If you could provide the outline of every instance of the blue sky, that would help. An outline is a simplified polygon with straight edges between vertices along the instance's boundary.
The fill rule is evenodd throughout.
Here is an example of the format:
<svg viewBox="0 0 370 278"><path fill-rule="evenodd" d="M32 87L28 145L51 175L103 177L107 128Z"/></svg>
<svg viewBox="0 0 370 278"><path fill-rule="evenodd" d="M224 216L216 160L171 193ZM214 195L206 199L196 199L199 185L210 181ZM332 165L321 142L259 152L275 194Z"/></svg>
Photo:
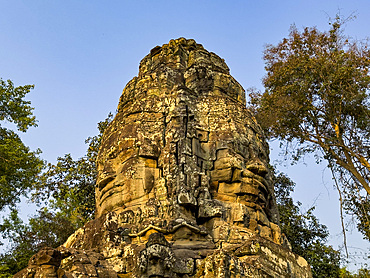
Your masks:
<svg viewBox="0 0 370 278"><path fill-rule="evenodd" d="M328 16L334 17L338 11L345 16L355 13L358 18L346 25L346 34L362 40L370 34L370 0L336 1L324 0L299 1L266 1L222 1L218 0L178 1L139 1L82 1L0 0L1 13L0 20L1 39L0 44L0 78L11 79L16 85L35 84L35 88L28 97L34 107L39 126L28 131L22 138L32 149L41 148L43 158L54 163L57 157L69 152L76 158L82 156L86 151L85 139L97 133L96 124L116 109L119 97L126 83L137 75L139 62L153 47L166 43L171 39L181 37L192 38L209 50L225 59L233 75L245 89L252 87L262 89L261 80L264 76L263 49L266 44L276 44L289 33L290 24L294 24L299 28L306 26L316 26L323 31L328 29ZM302 163L296 166L280 169L288 173L297 184L295 197L304 203L304 209L316 203L316 213L324 224L328 225L332 234L331 241L334 245L341 244L338 197L332 187L331 180L324 166L310 166L315 163L307 158L307 166ZM348 245L367 249L369 244L361 240L361 236L353 234ZM278 146L274 143L271 160L276 159Z"/></svg>

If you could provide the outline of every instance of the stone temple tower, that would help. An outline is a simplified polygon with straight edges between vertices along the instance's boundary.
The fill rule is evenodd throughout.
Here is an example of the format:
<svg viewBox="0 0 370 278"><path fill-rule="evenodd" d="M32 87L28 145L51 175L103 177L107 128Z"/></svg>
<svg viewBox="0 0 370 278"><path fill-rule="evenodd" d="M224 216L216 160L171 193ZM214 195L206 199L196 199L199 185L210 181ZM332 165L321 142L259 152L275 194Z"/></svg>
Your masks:
<svg viewBox="0 0 370 278"><path fill-rule="evenodd" d="M269 163L269 150L261 129L246 107L244 89L230 74L225 61L215 54L206 50L194 41L180 38L162 46L157 46L141 61L138 75L127 84L120 98L116 116L105 131L97 160L98 172L96 187L96 218L74 233L63 246L56 249L46 248L42 250L31 259L28 268L17 274L16 277L205 277L311 277L311 271L306 261L289 250L289 244L281 233Z"/></svg>

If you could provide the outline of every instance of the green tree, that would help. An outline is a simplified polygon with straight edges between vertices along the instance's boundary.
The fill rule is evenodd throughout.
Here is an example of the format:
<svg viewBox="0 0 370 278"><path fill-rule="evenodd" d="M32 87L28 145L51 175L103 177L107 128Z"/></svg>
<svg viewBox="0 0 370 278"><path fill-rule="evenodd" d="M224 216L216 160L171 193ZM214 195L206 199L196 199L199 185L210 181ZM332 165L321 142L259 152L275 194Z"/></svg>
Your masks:
<svg viewBox="0 0 370 278"><path fill-rule="evenodd" d="M366 268L362 268L357 271L357 273L353 273L349 272L346 268L342 268L340 271L340 273L339 277L342 278L366 278L370 277L370 270Z"/></svg>
<svg viewBox="0 0 370 278"><path fill-rule="evenodd" d="M277 203L280 216L280 223L282 231L286 236L291 245L293 252L305 258L311 266L313 277L338 277L340 269L340 252L335 250L332 246L326 245L329 234L327 227L319 222L313 213L314 206L304 213L301 212L300 203L295 204L290 194L294 191L295 183L284 174L280 173L274 177L275 190Z"/></svg>
<svg viewBox="0 0 370 278"><path fill-rule="evenodd" d="M309 152L322 153L321 158L326 159L340 190L346 190L343 199L347 199L352 196L362 201L357 205L351 204L345 208L355 212L363 231L370 231L369 212L364 210L365 206L360 204L369 203L370 188L369 184L370 178L370 100L369 96L370 82L369 68L370 64L370 50L366 44L358 41L352 40L343 35L343 27L344 21L337 16L328 32L322 32L315 28L306 28L301 32L292 26L289 36L276 45L267 46L264 53L265 66L267 73L263 80L265 88L263 93L251 92L251 103L256 113L257 119L270 138L281 139L287 153L297 160ZM363 233L369 240L369 234Z"/></svg>
<svg viewBox="0 0 370 278"><path fill-rule="evenodd" d="M11 80L4 81L0 78L0 191L1 195L0 202L0 211L7 207L14 207L16 203L20 201L20 196L24 195L34 186L38 179L38 175L42 168L43 162L39 157L40 150L32 152L22 141L16 132L8 128L4 127L4 124L14 124L17 130L24 133L30 126L37 126L35 117L32 113L33 108L30 105L30 101L23 100L34 86L30 85L15 87Z"/></svg>
<svg viewBox="0 0 370 278"><path fill-rule="evenodd" d="M84 224L93 218L95 211L95 184L97 175L96 162L97 155L100 145L102 136L104 131L114 116L110 113L104 121L98 123L99 134L95 136L87 138L85 142L88 146L86 155L74 161L71 155L67 154L63 157L58 157L55 165L49 163L46 170L42 175L33 193L33 200L39 203L47 201L50 209L63 215L73 223L76 229Z"/></svg>
<svg viewBox="0 0 370 278"><path fill-rule="evenodd" d="M87 222L93 218L95 210L95 182L97 173L95 162L101 141L102 134L109 123L112 119L112 114L109 114L106 120L98 123L99 135L89 138L84 142L89 145L86 155L76 160L75 161L69 153L62 157L58 157L55 165L49 163L45 171L39 178L39 182L34 186L31 199L40 205L45 205L34 216L30 218L28 223L24 223L19 217L16 209L12 210L8 218L3 219L4 224L0 228L0 233L9 240L9 247L4 254L0 254L0 278L5 278L10 277L27 266L30 257L45 246L56 247L64 243L71 234Z"/></svg>
<svg viewBox="0 0 370 278"><path fill-rule="evenodd" d="M23 222L18 215L18 211L13 209L8 218L4 219L4 223L1 227L1 232L10 242L6 252L0 255L0 278L10 277L21 270L26 267L31 256L35 254L42 248L47 246L55 248L63 244L74 229L73 225L67 218L60 214L43 209L39 210L36 215L30 218L28 224Z"/></svg>

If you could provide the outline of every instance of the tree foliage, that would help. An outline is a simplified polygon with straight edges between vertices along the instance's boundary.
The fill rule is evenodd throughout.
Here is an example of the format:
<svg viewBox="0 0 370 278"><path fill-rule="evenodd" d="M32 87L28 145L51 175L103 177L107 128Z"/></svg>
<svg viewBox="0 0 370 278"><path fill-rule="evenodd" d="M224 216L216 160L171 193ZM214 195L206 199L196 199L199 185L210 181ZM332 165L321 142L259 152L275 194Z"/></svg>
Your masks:
<svg viewBox="0 0 370 278"><path fill-rule="evenodd" d="M85 142L88 146L86 155L74 161L71 155L67 154L63 157L58 157L55 165L49 163L46 170L42 175L39 183L33 193L33 200L39 203L48 201L50 209L54 210L62 214L75 224L76 228L81 226L93 218L95 211L95 184L97 175L96 164L96 160L102 137L104 131L112 119L111 112L104 121L98 123L99 134L95 136L87 138Z"/></svg>
<svg viewBox="0 0 370 278"><path fill-rule="evenodd" d="M364 236L364 238L370 241L370 201L369 199L370 195L363 196L360 194L353 194L353 192L358 192L359 188L352 182L349 186L343 189L343 207L347 212L350 215L357 219L357 228Z"/></svg>
<svg viewBox="0 0 370 278"><path fill-rule="evenodd" d="M10 245L7 249L6 252L0 255L0 278L10 277L21 270L26 267L31 256L35 254L42 248L47 246L56 248L65 242L73 229L74 229L73 224L67 218L60 214L43 209L39 210L37 214L30 218L28 224L23 222L18 215L18 211L13 209L8 217L4 219L4 223L1 227L0 231L5 238L9 239Z"/></svg>
<svg viewBox="0 0 370 278"><path fill-rule="evenodd" d="M75 161L69 153L62 157L58 157L56 165L49 163L33 189L32 196L32 200L41 205L45 205L34 216L30 218L28 223L24 223L19 217L16 209L13 209L8 217L3 220L4 224L0 226L0 234L9 241L9 247L4 254L0 254L0 278L5 278L10 277L27 266L29 258L45 246L56 247L64 243L71 234L87 222L93 218L95 210L95 182L97 173L95 162L100 145L102 134L109 123L112 119L111 113L105 121L98 123L99 134L89 138L84 142L89 145L86 155L76 160Z"/></svg>
<svg viewBox="0 0 370 278"><path fill-rule="evenodd" d="M346 268L342 268L340 272L340 278L366 278L370 277L370 270L366 268L362 268L357 271L357 273L353 273L349 272Z"/></svg>
<svg viewBox="0 0 370 278"><path fill-rule="evenodd" d="M38 156L40 152L39 150L32 152L22 141L16 132L3 126L6 124L13 123L18 131L25 132L30 126L36 126L36 120L32 113L33 108L30 105L30 101L23 100L33 87L33 85L14 87L12 80L4 81L0 78L0 190L1 194L0 203L0 211L7 207L13 207L20 200L20 196L25 194L37 182L38 176L42 168L43 164L42 160Z"/></svg>
<svg viewBox="0 0 370 278"><path fill-rule="evenodd" d="M7 121L15 124L20 131L24 132L31 126L37 126L35 117L32 112L35 109L30 106L31 102L24 100L25 96L34 88L34 85L27 85L23 86L15 87L11 80L3 81L5 80L0 79L0 121Z"/></svg>
<svg viewBox="0 0 370 278"><path fill-rule="evenodd" d="M305 258L311 266L313 277L338 277L340 270L340 252L335 250L332 246L326 245L329 234L327 227L319 222L313 213L314 206L305 212L301 212L300 203L295 204L290 194L294 191L295 184L290 178L280 172L274 178L276 198L280 216L281 230L286 236L291 245L293 252Z"/></svg>
<svg viewBox="0 0 370 278"><path fill-rule="evenodd" d="M252 92L251 99L258 120L270 138L277 138L284 142L286 150L296 161L308 152L314 152L323 154L322 158L326 159L338 183L338 189L346 190L345 199L352 197L360 199L363 204L369 203L370 185L370 99L369 95L370 83L370 50L366 44L343 36L344 21L338 15L331 25L330 31L320 32L316 27L306 28L301 32L292 26L289 36L276 45L267 46L264 53L265 66L267 73L264 79L265 91L261 93ZM348 203L347 210L357 211L356 216L365 230L369 230L368 212L364 211L364 205L355 205Z"/></svg>

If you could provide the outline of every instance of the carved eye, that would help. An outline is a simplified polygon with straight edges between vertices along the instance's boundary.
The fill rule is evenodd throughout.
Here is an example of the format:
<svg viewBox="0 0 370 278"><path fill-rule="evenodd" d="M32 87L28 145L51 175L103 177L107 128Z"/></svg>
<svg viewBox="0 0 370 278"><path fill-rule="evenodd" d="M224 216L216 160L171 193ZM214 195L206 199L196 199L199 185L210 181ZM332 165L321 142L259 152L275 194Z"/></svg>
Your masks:
<svg viewBox="0 0 370 278"><path fill-rule="evenodd" d="M263 177L265 177L268 172L267 168L261 163L256 162L256 163L251 164L246 166L246 169L252 172L253 173Z"/></svg>
<svg viewBox="0 0 370 278"><path fill-rule="evenodd" d="M99 190L100 190L106 186L110 181L114 180L115 176L113 175L108 175L110 176L106 176L101 180L97 183Z"/></svg>

